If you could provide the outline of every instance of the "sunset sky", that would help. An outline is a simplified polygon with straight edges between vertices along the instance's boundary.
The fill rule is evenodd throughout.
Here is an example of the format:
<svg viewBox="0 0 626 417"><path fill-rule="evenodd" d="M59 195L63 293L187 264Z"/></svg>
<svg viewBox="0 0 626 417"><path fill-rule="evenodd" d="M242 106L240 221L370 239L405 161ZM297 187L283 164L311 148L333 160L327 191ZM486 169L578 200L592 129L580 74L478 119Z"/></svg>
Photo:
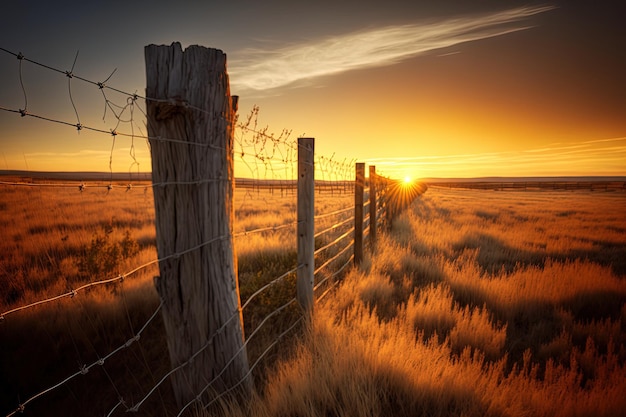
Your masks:
<svg viewBox="0 0 626 417"><path fill-rule="evenodd" d="M44 1L3 2L0 47L63 71L73 69L74 74L95 81L105 81L108 86L143 95L145 90L144 45L181 42L184 47L195 44L222 49L227 55L232 94L240 96L239 117L245 116L255 104L260 107L259 124L278 134L284 128L292 130L292 137L316 137L316 153L340 160L356 160L373 164L383 173L396 178L507 176L626 175L626 7L622 1L557 1L553 2L491 1L353 1L319 0L315 2L277 1L188 2L136 1L69 1L60 3ZM0 110L0 169L106 171L128 171L133 163L130 139L117 137L111 159L112 135L72 128ZM0 108L16 110L26 107L29 113L106 130L117 125L98 88L67 77L23 61L21 71L26 98L20 83L20 60L0 50ZM135 140L135 154L142 171L150 171L149 152L144 140ZM146 134L142 112L136 108L134 134ZM126 98L112 93L107 97L118 105L126 104ZM131 133L130 124L121 124L117 130ZM236 175L247 176L246 169L238 166Z"/></svg>

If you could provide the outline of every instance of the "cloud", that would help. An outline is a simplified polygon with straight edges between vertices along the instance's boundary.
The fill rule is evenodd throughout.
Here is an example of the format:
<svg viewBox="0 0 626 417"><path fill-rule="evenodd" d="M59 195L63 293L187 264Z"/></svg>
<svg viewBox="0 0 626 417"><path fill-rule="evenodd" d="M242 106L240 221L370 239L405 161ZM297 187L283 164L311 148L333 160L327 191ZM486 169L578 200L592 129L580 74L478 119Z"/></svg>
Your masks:
<svg viewBox="0 0 626 417"><path fill-rule="evenodd" d="M626 137L592 140L566 144L553 144L546 147L514 152L500 152L392 158L372 158L364 161L375 166L386 175L397 177L404 172L416 170L424 177L466 176L471 172L471 176L568 175L579 173L610 175L626 175L626 165L622 162L626 160Z"/></svg>
<svg viewBox="0 0 626 417"><path fill-rule="evenodd" d="M364 68L391 65L427 52L459 44L503 35L527 29L531 27L518 25L521 20L554 9L551 5L550 6L522 7L489 14L451 19L435 22L387 27L360 31L272 50L248 50L241 54L245 57L229 62L231 83L239 89L265 90L284 86L299 81Z"/></svg>

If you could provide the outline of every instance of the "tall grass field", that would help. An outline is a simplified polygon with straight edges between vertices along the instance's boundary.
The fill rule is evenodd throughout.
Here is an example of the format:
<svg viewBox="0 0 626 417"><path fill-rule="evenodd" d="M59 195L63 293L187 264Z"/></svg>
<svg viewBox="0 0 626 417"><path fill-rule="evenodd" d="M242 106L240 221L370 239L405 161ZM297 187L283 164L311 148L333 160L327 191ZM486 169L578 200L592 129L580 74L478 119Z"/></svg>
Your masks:
<svg viewBox="0 0 626 417"><path fill-rule="evenodd" d="M207 411L193 410L189 415L273 416L626 416L626 194L622 191L502 191L431 188L394 220L359 267L350 269L315 306L312 320L281 340L254 373L255 390L250 402L221 400ZM0 310L4 311L67 291L83 283L111 277L156 258L151 188L123 190L22 187L3 187L0 205ZM114 284L99 286L70 297L7 315L0 323L0 415L6 415L31 396L46 389L126 343L154 312L159 303L152 281L158 270L155 264ZM121 398L130 408L170 370L162 323L158 316L133 343L102 364L28 403L22 415L106 415ZM295 265L295 227L246 235L243 231L295 222L296 202L292 194L237 190L236 199L235 245L238 258L242 302L262 285ZM289 277L244 311L244 328L254 328L266 313L295 295L294 277ZM142 407L137 414L175 416L177 412L170 386L165 382ZM247 351L252 360L299 312L287 311ZM316 200L316 213L321 214L352 205L353 195L322 195ZM321 219L320 231L338 219ZM112 415L126 415L122 407Z"/></svg>

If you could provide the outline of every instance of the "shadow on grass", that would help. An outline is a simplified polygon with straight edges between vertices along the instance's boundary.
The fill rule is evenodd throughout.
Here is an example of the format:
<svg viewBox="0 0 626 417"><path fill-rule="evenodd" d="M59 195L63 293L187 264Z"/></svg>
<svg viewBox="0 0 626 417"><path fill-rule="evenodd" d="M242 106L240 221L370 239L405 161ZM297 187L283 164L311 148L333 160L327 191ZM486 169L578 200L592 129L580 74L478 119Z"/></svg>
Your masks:
<svg viewBox="0 0 626 417"><path fill-rule="evenodd" d="M591 250L573 250L565 252L547 252L539 247L537 251L526 250L509 246L501 240L486 233L468 233L457 242L452 245L452 249L459 255L466 249L478 249L477 261L483 271L490 274L494 274L502 272L511 273L518 267L536 266L543 267L547 260L563 262L576 260L589 261L603 266L610 267L617 276L626 276L626 245L605 241L593 241L595 249Z"/></svg>
<svg viewBox="0 0 626 417"><path fill-rule="evenodd" d="M502 415L492 410L488 410L488 405L483 404L473 391L471 386L463 387L457 386L439 387L428 384L415 385L411 383L407 383L410 379L404 372L400 372L391 368L379 368L373 375L374 383L378 388L379 415L384 416L406 417L421 416L444 416L469 415L478 416L489 415L495 417Z"/></svg>
<svg viewBox="0 0 626 417"><path fill-rule="evenodd" d="M123 310L112 312L110 306L92 303L78 309L76 300L68 307L45 307L8 318L0 326L0 415L6 415L34 395L57 384L77 372L85 365L89 366L124 344L133 336L128 320L136 332L157 306L158 299L136 300L130 295L128 317ZM110 358L27 404L20 416L66 416L70 415L95 416L104 416L123 398L127 407L131 407L148 392L169 369L170 365L162 320L160 314L145 329L140 339L129 344ZM160 387L141 407L141 415L162 415L175 412L176 407L173 393L169 381ZM119 406L117 415L123 415L126 408Z"/></svg>
<svg viewBox="0 0 626 417"><path fill-rule="evenodd" d="M610 320L615 322L621 320L622 306L626 304L626 295L611 291L582 291L570 297L555 301L550 301L534 299L525 299L516 304L505 304L496 299L493 294L488 294L476 289L460 288L454 284L450 284L455 302L464 305L485 305L497 321L507 325L506 340L504 350L508 352L510 364L521 361L525 350L530 349L536 354L539 346L548 344L565 329L572 333L571 327L573 322L584 323L600 322ZM584 351L586 341L586 337L573 341L575 346ZM596 337L595 344L605 350L607 341ZM613 340L618 346L626 342L626 334L622 333L621 340Z"/></svg>
<svg viewBox="0 0 626 417"><path fill-rule="evenodd" d="M495 274L503 271L509 273L519 266L539 265L543 265L547 258L546 253L542 251L529 251L523 250L506 245L503 241L485 233L469 233L464 236L457 242L452 245L453 251L457 253L457 256L467 249L477 249L478 251L476 260L483 271L489 274Z"/></svg>

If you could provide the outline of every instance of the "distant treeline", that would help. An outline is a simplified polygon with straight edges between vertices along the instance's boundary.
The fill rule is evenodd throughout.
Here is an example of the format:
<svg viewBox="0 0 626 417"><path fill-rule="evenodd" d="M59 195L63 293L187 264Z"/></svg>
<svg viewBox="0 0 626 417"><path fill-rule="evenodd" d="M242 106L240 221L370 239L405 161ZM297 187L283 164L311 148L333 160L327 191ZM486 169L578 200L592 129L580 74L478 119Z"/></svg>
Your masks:
<svg viewBox="0 0 626 417"><path fill-rule="evenodd" d="M626 191L626 181L605 181L601 180L581 181L548 181L542 180L540 181L446 181L426 182L431 186L451 188L479 189L486 190L578 190L601 191Z"/></svg>

